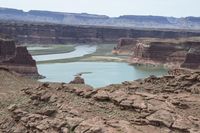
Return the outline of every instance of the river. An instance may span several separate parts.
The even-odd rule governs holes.
[[[45,81],[56,82],[65,82],[67,83],[74,79],[74,75],[78,73],[87,72],[81,76],[85,79],[85,83],[90,85],[96,88],[105,86],[111,84],[115,84],[120,83],[124,81],[130,81],[138,79],[147,77],[151,75],[161,76],[167,73],[167,70],[163,68],[141,67],[136,66],[127,64],[128,63],[116,62],[72,62],[68,63],[55,63],[41,64],[37,64],[38,70],[40,74],[46,77],[46,78],[40,80],[40,81],[45,82]],[[95,46],[83,45],[81,46],[77,46],[75,50],[71,52],[67,53],[55,54],[44,55],[34,56],[33,57],[37,62],[40,61],[44,61],[62,59],[67,59],[75,57],[80,57],[95,52],[97,47]]]
[[[75,47],[75,50],[71,52],[67,53],[53,54],[45,55],[41,55],[33,56],[33,58],[37,61],[46,61],[51,60],[66,59],[78,57],[81,57],[88,54],[94,53],[96,50],[96,46],[82,45],[83,46],[79,46]]]
[[[161,68],[152,68],[140,69],[140,67],[130,65],[126,63],[108,62],[73,62],[71,63],[64,63],[46,64],[42,64],[38,65],[38,69],[40,74],[41,74],[47,77],[46,78],[41,80],[41,81],[62,82],[67,82],[67,83],[71,81],[77,73],[87,72],[87,74],[83,74],[83,76],[82,76],[85,80],[86,84],[88,84],[96,88],[105,86],[111,84],[115,84],[120,83],[124,81],[129,81],[147,77],[151,75],[155,75],[160,76],[166,73],[167,72],[165,69]]]

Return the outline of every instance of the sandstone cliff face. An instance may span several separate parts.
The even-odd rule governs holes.
[[[27,48],[22,46],[16,46],[14,41],[8,40],[6,40],[0,39],[0,68],[9,69],[7,70],[13,71],[20,74],[20,75],[33,76],[39,76],[37,69],[35,60],[33,60],[32,56],[29,54]]]
[[[200,68],[200,46],[196,48],[191,48],[188,52],[187,54],[184,62],[181,66],[184,67],[188,68],[192,68],[197,69],[195,68]]]
[[[116,54],[122,54],[120,55],[125,54],[129,55],[133,53],[132,52],[134,49],[133,45],[137,44],[138,40],[137,42],[137,39],[129,38],[124,38],[122,39],[123,38],[119,39],[119,43],[118,44],[116,47],[114,47],[113,53]]]
[[[133,52],[130,61],[134,63],[147,64],[165,64],[172,67],[182,67],[196,69],[200,68],[200,41],[182,40],[177,41],[179,40],[170,39],[166,40],[152,39],[138,39],[136,42],[135,39],[131,39],[133,40],[131,43],[130,39],[131,41],[130,37],[127,42],[126,39],[124,39],[120,40],[118,47],[114,50],[118,51],[122,51],[125,49]],[[126,48],[129,47],[128,49]]]
[[[86,26],[74,26],[64,25],[37,23],[26,23],[20,22],[22,23],[13,22],[15,23],[7,22],[0,22],[0,34],[5,34],[21,43],[29,43],[52,44],[56,44],[77,43],[84,43],[93,42],[100,43],[113,42],[117,42],[118,39],[123,37],[130,38],[148,37],[161,38],[174,38],[181,37],[200,36],[200,32],[189,31],[171,30],[159,30],[141,29],[137,29],[109,27]]]

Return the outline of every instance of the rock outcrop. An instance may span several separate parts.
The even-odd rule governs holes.
[[[123,28],[111,27],[89,26],[76,26],[64,25],[54,24],[44,23],[22,22],[13,22],[9,21],[7,22],[0,22],[0,33],[3,34],[7,35],[16,40],[20,43],[33,44],[66,44],[71,42],[72,43],[89,43],[87,42],[93,43],[91,42],[100,43],[110,43],[117,42],[118,39],[124,37],[136,38],[141,37],[167,38],[187,37],[196,36],[200,36],[200,32],[195,31],[183,30],[171,30],[149,29],[145,29]]]
[[[141,38],[137,39],[131,38],[128,39],[124,38],[125,39],[120,39],[118,46],[114,49],[115,53],[121,54],[123,51],[127,51],[132,54],[130,58],[130,62],[134,63],[145,64],[162,64],[166,65],[170,67],[175,67],[179,68],[181,67],[195,69],[199,69],[200,67],[200,42],[199,40],[194,38],[170,39],[166,39],[146,38]]]
[[[28,52],[27,48],[23,46],[16,46],[15,42],[11,40],[0,39],[0,68],[7,69],[10,71],[13,71],[21,75],[32,76],[39,76],[36,65],[36,62]]]
[[[132,81],[130,82],[127,81],[117,85],[112,85],[95,90],[86,85],[77,85],[45,83],[36,87],[28,87],[21,90],[21,98],[27,101],[19,100],[18,96],[18,102],[14,102],[6,106],[8,114],[2,121],[0,118],[0,131],[7,133],[12,132],[27,132],[34,133],[44,132],[67,133],[71,132],[78,133],[84,132],[87,133],[147,133],[151,132],[156,133],[167,133],[171,132],[176,133],[197,133],[200,129],[200,94],[199,84],[200,80],[200,72],[191,72],[187,74],[173,75],[167,75],[163,77],[159,77],[151,76],[143,80]]]
[[[183,67],[190,68],[199,68],[200,60],[200,46],[195,46],[197,47],[190,48],[190,49],[187,54],[184,62],[181,66]]]
[[[84,79],[83,78],[79,76],[75,76],[74,80],[72,82],[71,80],[69,84],[85,84]]]

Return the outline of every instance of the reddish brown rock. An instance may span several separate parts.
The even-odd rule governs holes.
[[[39,77],[39,75],[37,69],[36,62],[28,52],[27,48],[22,46],[16,46],[15,42],[11,40],[8,40],[0,39],[0,68],[5,68],[9,70],[9,71],[13,71],[21,75],[30,76]]]
[[[99,90],[94,96],[93,94],[93,98],[97,100],[104,101],[105,100],[109,100],[110,98],[109,97],[109,93],[103,90]]]
[[[187,119],[183,118],[179,116],[175,121],[172,126],[172,127],[183,131],[185,131],[183,130],[188,131],[188,129],[192,128],[192,124],[191,121],[190,121]]]
[[[73,81],[70,82],[70,84],[85,84],[84,79],[79,76],[76,76]]]
[[[123,28],[124,27],[119,28],[113,27],[97,26],[65,25],[45,23],[39,23],[21,22],[23,21],[17,22],[3,22],[3,20],[0,24],[0,33],[4,34],[16,40],[21,43],[34,44],[65,44],[70,42],[75,43],[81,43],[96,42],[100,43],[105,42],[117,42],[118,39],[123,38],[139,38],[144,37],[153,38],[151,37],[158,38],[174,38],[183,37],[200,36],[199,32],[188,31],[174,30],[149,29],[145,29]],[[55,20],[54,16],[53,20]],[[52,22],[52,18],[51,21]]]
[[[156,65],[163,64],[172,68],[177,67],[175,68],[185,67],[183,68],[199,69],[200,67],[200,40],[195,40],[191,38],[183,38],[175,40],[176,39],[161,39],[163,40],[156,38],[137,38],[139,39],[131,38],[125,38],[120,40],[118,46],[113,50],[117,53],[121,53],[125,52],[128,53],[132,53],[131,56],[130,62],[132,63],[145,64],[149,64]]]
[[[153,114],[147,117],[147,120],[151,121],[149,122],[153,124],[163,125],[169,127],[173,124],[175,117],[176,116],[168,111],[164,110],[160,110],[158,111],[157,111]]]
[[[147,106],[144,100],[136,99],[138,100],[135,100],[133,104],[133,108],[138,109],[146,109],[147,107]]]
[[[17,97],[12,96],[9,100],[10,106],[5,109],[8,103],[1,102],[3,106],[1,106],[0,111],[5,115],[1,115],[0,120],[0,131],[7,133],[14,132],[50,132],[54,133],[61,132],[67,132],[104,133],[167,133],[171,132],[178,133],[197,133],[200,129],[200,101],[199,94],[192,91],[191,90],[199,85],[199,80],[200,72],[192,72],[189,74],[184,74],[171,76],[157,77],[151,77],[147,79],[134,81],[135,82],[125,82],[124,84],[112,85],[100,89],[94,90],[85,85],[77,85],[57,83],[53,83],[45,84],[31,87],[27,87],[18,93],[16,93]],[[85,98],[85,95],[90,92],[93,92],[90,97]],[[165,91],[167,90],[175,90],[173,91]],[[37,104],[33,103],[37,100]],[[5,120],[1,118],[5,116]]]

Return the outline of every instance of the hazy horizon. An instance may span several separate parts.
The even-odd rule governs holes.
[[[191,16],[200,17],[200,7],[199,9],[200,1],[198,0],[184,0],[186,1],[180,0],[166,0],[168,1],[160,0],[139,0],[141,1],[133,0],[118,0],[120,1],[110,0],[109,2],[105,0],[92,0],[94,1],[88,0],[50,0],[52,1],[46,0],[28,0],[30,1],[24,0],[1,0],[0,3],[0,7],[9,8],[13,8],[25,11],[34,10],[53,11],[58,12],[79,13],[86,13],[91,14],[106,15],[112,17],[117,17],[123,15],[147,15],[158,16],[179,17],[184,17]]]

